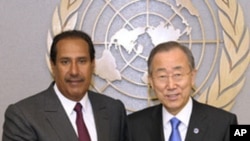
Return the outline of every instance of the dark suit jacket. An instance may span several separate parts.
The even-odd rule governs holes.
[[[3,135],[2,140],[5,141],[78,141],[77,136],[57,96],[54,91],[52,84],[48,89],[40,93],[30,97],[15,104],[9,106],[6,111],[5,116],[5,120],[3,130]],[[94,114],[96,125],[97,135],[98,141],[124,141],[127,133],[127,127],[126,114],[124,106],[119,100],[115,100],[103,95],[99,94],[89,91],[89,98],[91,102]]]
[[[229,141],[230,134],[229,132],[230,124],[237,124],[237,118],[234,114],[203,104],[193,100],[193,107],[191,115],[188,129],[185,141]],[[128,120],[129,129],[130,137],[130,141],[164,141],[163,125],[162,116],[162,104],[155,106],[147,108],[129,115]],[[198,134],[193,133],[195,128],[200,129]]]

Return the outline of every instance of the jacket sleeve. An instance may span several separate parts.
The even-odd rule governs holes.
[[[237,125],[238,123],[237,116],[234,114],[233,113],[231,120],[229,121],[229,125],[226,133],[224,139],[224,141],[230,141],[230,125]]]
[[[7,109],[5,113],[5,119],[3,127],[3,132],[2,141],[33,141],[37,140],[35,134],[35,132],[29,124],[29,123],[26,119],[24,114],[21,111],[16,105],[10,105]]]

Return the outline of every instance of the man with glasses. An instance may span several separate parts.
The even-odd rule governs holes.
[[[186,47],[174,41],[163,43],[158,45],[152,50],[148,59],[148,77],[150,88],[152,88],[155,94],[161,103],[161,104],[147,108],[129,115],[129,126],[131,141],[229,141],[230,133],[229,129],[231,124],[237,124],[237,119],[236,115],[215,107],[200,103],[193,99],[191,96],[193,92],[193,87],[195,83],[196,71],[194,58],[190,50]]]

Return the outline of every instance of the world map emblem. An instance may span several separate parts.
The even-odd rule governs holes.
[[[91,36],[95,46],[96,52],[96,66],[91,89],[101,93],[123,101],[128,111],[132,112],[158,103],[157,99],[151,90],[148,86],[147,77],[147,60],[149,53],[153,47],[160,43],[173,40],[177,41],[185,45],[193,52],[196,62],[196,68],[198,71],[193,97],[201,102],[213,105],[229,111],[234,104],[235,99],[244,85],[245,79],[244,74],[249,65],[250,56],[249,51],[249,32],[244,23],[244,14],[239,4],[233,0],[216,0],[212,2],[196,0],[140,0],[118,1],[120,0],[100,1],[70,0],[61,0],[60,5],[57,6],[53,15],[52,26],[48,33],[48,51],[49,51],[53,36],[63,31],[68,30],[76,29],[85,31]],[[48,53],[46,57],[49,65],[49,57]]]

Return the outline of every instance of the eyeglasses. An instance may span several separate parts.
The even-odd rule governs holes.
[[[180,71],[176,72],[174,72],[174,73],[170,75],[165,72],[158,72],[153,75],[153,79],[154,79],[159,82],[166,83],[164,82],[168,82],[169,78],[172,78],[173,81],[178,82],[182,81],[186,75],[188,75],[193,71],[190,71],[187,73]]]

